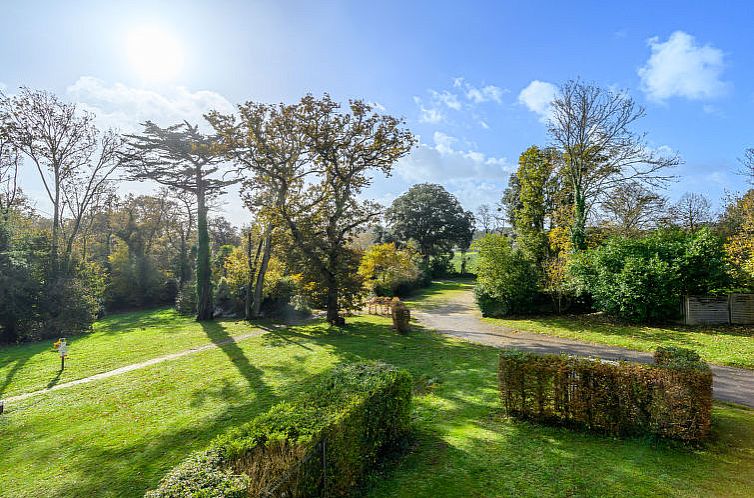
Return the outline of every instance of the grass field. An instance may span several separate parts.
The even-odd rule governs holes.
[[[148,488],[155,486],[162,474],[191,451],[204,447],[213,437],[267,409],[276,402],[299,395],[321,374],[337,362],[378,358],[410,370],[415,378],[414,415],[416,439],[410,452],[372,478],[364,495],[373,497],[560,496],[750,496],[754,490],[754,411],[723,404],[715,404],[713,441],[707,447],[692,449],[647,439],[615,439],[516,422],[502,416],[496,386],[497,349],[465,342],[417,329],[408,336],[395,335],[385,318],[355,317],[343,331],[318,324],[283,329],[90,384],[60,390],[8,405],[0,420],[0,497],[139,496]],[[161,332],[198,339],[192,326],[164,311],[118,315],[119,334],[134,342],[157,340]],[[207,335],[226,337],[249,329],[238,321],[213,325]],[[87,337],[94,351],[118,350],[97,343],[110,344],[111,334]],[[114,366],[125,359],[113,353]],[[172,323],[172,333],[163,328],[165,321]]]
[[[659,345],[684,347],[694,349],[707,361],[711,363],[750,369],[754,369],[754,327],[716,326],[646,326],[614,323],[599,315],[585,316],[552,316],[511,319],[484,319],[491,323],[514,329],[566,338],[642,351],[654,351]]]
[[[492,318],[484,319],[489,323],[516,330],[524,331],[594,343],[650,352],[662,345],[666,346],[670,345],[695,349],[707,361],[711,363],[750,369],[754,369],[754,327],[736,326],[649,326],[618,323],[598,314],[574,316],[543,316],[508,318],[504,319]],[[470,280],[447,280],[435,282],[427,289],[423,289],[406,301],[411,305],[427,309],[444,303],[458,297],[459,293],[473,291],[474,282]]]
[[[461,273],[462,269],[462,262],[465,257],[466,260],[466,273],[476,274],[477,262],[478,256],[478,252],[474,251],[469,251],[464,254],[459,251],[454,251],[453,256],[451,263],[453,267],[456,272]]]
[[[219,341],[251,331],[249,324],[243,321],[228,321],[200,324],[191,317],[181,316],[172,309],[164,309],[114,314],[94,324],[93,333],[68,338],[69,354],[65,370],[60,373],[60,358],[52,346],[52,340],[0,348],[0,399],[17,394],[37,390],[159,356],[165,354]]]

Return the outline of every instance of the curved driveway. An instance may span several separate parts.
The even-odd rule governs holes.
[[[569,354],[615,360],[635,361],[649,363],[653,361],[651,353],[641,352],[610,346],[587,343],[539,334],[524,332],[490,324],[483,321],[474,300],[473,290],[451,293],[431,308],[411,310],[422,325],[441,333],[496,347],[510,347],[540,353]],[[713,395],[717,400],[741,404],[754,408],[754,371],[730,367],[711,365],[714,375],[713,386]]]

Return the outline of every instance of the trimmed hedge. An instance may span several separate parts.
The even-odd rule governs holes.
[[[655,354],[656,365],[621,362],[609,362],[555,355],[542,355],[518,351],[507,350],[500,353],[499,380],[502,399],[507,414],[520,418],[590,430],[616,435],[649,434],[685,441],[697,441],[705,439],[710,433],[712,402],[712,374],[708,365],[700,360],[695,352],[679,348],[659,348]]]
[[[304,496],[319,495],[325,485],[327,496],[347,496],[359,485],[365,475],[377,462],[383,453],[399,446],[409,433],[412,379],[409,373],[386,364],[371,362],[340,365],[303,398],[293,403],[280,403],[264,414],[216,439],[207,450],[195,454],[173,469],[161,482],[159,488],[146,494],[148,498],[179,497]]]

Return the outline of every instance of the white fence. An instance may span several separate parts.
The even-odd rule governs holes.
[[[748,325],[754,324],[754,294],[731,294],[726,296],[687,296],[683,302],[684,322],[688,324],[725,324]]]

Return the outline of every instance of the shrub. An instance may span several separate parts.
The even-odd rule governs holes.
[[[508,238],[499,234],[489,234],[475,242],[474,248],[478,250],[477,271],[477,285],[475,291],[478,304],[484,316],[501,316],[525,313],[533,311],[538,294],[538,285],[539,275],[533,263],[526,258],[522,252],[512,247]]]
[[[398,300],[398,297],[393,299],[397,301],[392,306],[391,315],[394,329],[403,335],[409,331],[410,323],[410,310],[404,303]]]
[[[350,494],[383,453],[401,443],[409,431],[412,378],[407,372],[382,363],[357,363],[339,366],[298,402],[277,404],[268,412],[216,439],[206,451],[193,455],[174,469],[162,480],[158,489],[147,494],[151,498],[183,496],[255,496],[276,485],[275,496],[318,496],[325,477],[328,496],[345,496]]]
[[[676,230],[660,230],[645,238],[614,237],[598,248],[584,252],[571,260],[568,271],[573,288],[591,295],[596,308],[618,318],[634,322],[651,322],[676,318],[680,313],[681,297],[688,294],[704,294],[726,287],[730,282],[726,272],[722,240],[704,228],[691,234]]]
[[[621,362],[607,362],[554,355],[543,355],[509,350],[500,354],[499,377],[501,394],[506,413],[516,417],[586,429],[616,435],[649,434],[686,441],[704,440],[710,433],[712,402],[712,373],[708,366],[692,351],[667,348],[656,352],[657,365],[649,365]]]
[[[191,315],[196,313],[197,305],[197,299],[196,282],[192,280],[192,281],[186,283],[177,293],[175,304],[176,309],[180,314],[187,315]]]
[[[292,277],[283,276],[269,282],[269,286],[265,281],[265,293],[262,304],[262,309],[265,315],[276,315],[282,313],[288,306],[294,296],[298,292],[298,287],[295,281]]]
[[[394,243],[372,245],[362,256],[358,271],[364,279],[368,289],[378,296],[386,296],[405,295],[418,285],[421,275],[419,264],[420,257],[416,251],[410,248],[398,249]]]

